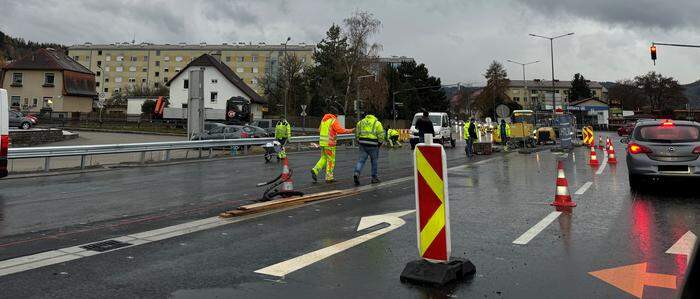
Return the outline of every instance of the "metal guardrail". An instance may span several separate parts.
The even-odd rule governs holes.
[[[165,161],[170,160],[170,152],[174,150],[199,150],[199,158],[202,158],[202,150],[208,149],[209,153],[208,157],[211,158],[213,149],[218,148],[231,148],[235,147],[242,148],[245,154],[247,151],[247,146],[261,146],[274,141],[276,138],[242,138],[240,139],[206,140],[163,142],[141,143],[94,145],[41,147],[18,148],[10,148],[8,152],[8,159],[16,159],[45,158],[44,171],[49,171],[50,167],[50,158],[55,157],[81,156],[81,162],[80,168],[85,169],[85,156],[109,154],[141,153],[140,163],[145,163],[145,152],[165,151]],[[290,143],[307,143],[319,141],[319,136],[299,136],[290,138]],[[337,135],[337,140],[354,140],[355,135],[351,134]]]

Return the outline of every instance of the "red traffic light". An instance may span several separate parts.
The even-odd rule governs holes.
[[[650,48],[651,59],[654,60],[658,59],[657,58],[657,52],[655,44],[654,46],[653,44]]]

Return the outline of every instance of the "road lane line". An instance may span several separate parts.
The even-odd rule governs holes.
[[[675,243],[664,253],[670,254],[681,255],[686,255],[686,263],[689,263],[692,255],[692,251],[697,240],[697,236],[691,231],[688,231]]]
[[[83,258],[133,247],[153,242],[159,241],[234,223],[296,208],[303,207],[306,205],[297,206],[234,219],[226,219],[216,216],[138,233],[72,246],[21,257],[0,261],[0,277],[12,274]],[[130,245],[102,252],[92,251],[81,248],[87,245],[103,242],[108,240],[115,240],[129,243]],[[357,191],[362,192],[370,191],[413,180],[413,176],[409,176],[388,181],[375,185],[369,185],[356,188]],[[486,159],[466,165],[461,165],[448,168],[448,170],[455,170],[472,165],[483,164],[501,158],[500,156]]]
[[[590,181],[588,181],[575,192],[576,195],[581,195],[585,193],[589,188],[592,184],[592,182]]]
[[[525,245],[527,244],[542,231],[563,213],[555,211],[556,212],[552,212],[515,240],[514,239],[513,244]]]
[[[600,166],[599,167],[595,174],[597,175],[601,175],[603,172],[607,164],[608,158],[608,156],[606,155],[604,155],[603,159]]]

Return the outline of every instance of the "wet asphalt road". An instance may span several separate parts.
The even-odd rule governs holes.
[[[385,234],[278,278],[253,272],[259,269],[384,228],[385,224],[357,232],[361,217],[414,209],[413,181],[402,181],[359,194],[282,211],[177,237],[1,277],[0,286],[4,297],[52,297],[299,298],[319,297],[358,298],[427,298],[431,297],[494,298],[631,298],[635,297],[593,276],[588,272],[647,262],[647,272],[677,276],[681,287],[687,257],[664,252],[689,231],[700,234],[700,205],[695,187],[680,184],[654,184],[641,193],[629,191],[623,147],[616,143],[619,165],[604,167],[598,176],[587,164],[587,150],[581,147],[565,157],[546,151],[526,155],[512,153],[466,163],[461,149],[448,150],[452,249],[452,256],[471,259],[478,271],[471,280],[443,289],[420,288],[398,282],[403,265],[417,257],[414,213],[402,217],[406,224]],[[276,173],[276,167],[261,171],[257,160],[238,160],[131,169],[69,177],[50,177],[2,182],[3,221],[0,253],[5,259],[143,231],[211,216],[224,205],[241,203],[258,178],[245,176],[237,183],[228,179],[231,171]],[[557,158],[563,159],[572,197],[579,206],[564,212],[524,246],[512,242],[556,209],[547,204],[553,200]],[[412,175],[411,160],[394,152],[384,156],[382,174],[385,181]],[[349,174],[355,151],[339,154],[339,176],[344,179],[333,188],[350,188]],[[675,289],[647,286],[643,293],[644,298],[668,298],[678,295]],[[292,157],[292,164],[308,168],[317,155],[304,153]],[[296,181],[298,187],[324,191],[332,187],[321,184],[312,186],[304,174]],[[67,195],[49,189],[76,184],[81,189]],[[175,185],[172,191],[157,184],[167,181]],[[129,183],[142,183],[145,189],[128,188]],[[589,182],[591,186],[580,194],[573,194]],[[42,201],[31,194],[38,192],[48,197]],[[100,202],[89,199],[97,192]],[[27,231],[24,226],[31,226],[36,232]],[[221,183],[210,187],[203,182]],[[54,237],[41,240],[41,234]],[[34,211],[43,217],[31,217]]]

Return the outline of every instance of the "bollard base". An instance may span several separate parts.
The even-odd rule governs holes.
[[[434,263],[424,260],[417,260],[408,263],[404,269],[400,277],[401,282],[407,282],[413,284],[437,287],[441,287],[452,282],[458,281],[473,275],[476,271],[475,266],[468,260],[460,259],[456,258],[445,264],[441,263]]]

